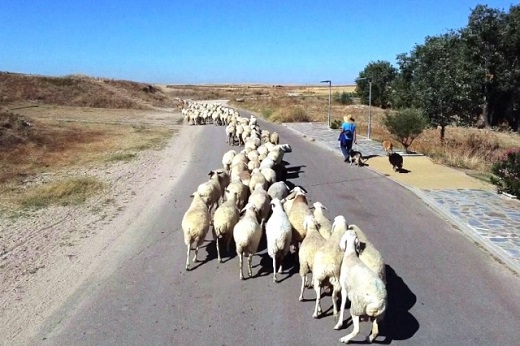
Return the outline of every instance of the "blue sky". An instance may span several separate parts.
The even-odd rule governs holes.
[[[307,1],[258,0],[254,1],[150,0],[146,1],[128,0],[35,0],[17,1],[2,0],[0,11],[0,71],[18,72],[56,76],[79,73],[91,76],[130,80],[153,83],[184,84],[217,83],[316,84],[321,80],[330,79],[335,84],[351,84],[369,62],[383,60],[395,64],[396,54],[410,52],[416,44],[423,44],[425,36],[432,36],[465,26],[471,10],[479,3],[507,11],[514,2],[504,1],[439,0]]]

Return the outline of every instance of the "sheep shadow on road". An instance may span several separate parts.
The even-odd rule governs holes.
[[[382,336],[386,337],[381,341],[377,341],[377,343],[388,344],[395,340],[406,340],[411,338],[418,330],[420,326],[418,320],[408,311],[414,306],[417,301],[417,297],[410,289],[403,280],[390,265],[386,265],[387,292],[388,296],[388,304],[384,320],[381,325],[380,330],[380,336],[376,339],[381,339]]]

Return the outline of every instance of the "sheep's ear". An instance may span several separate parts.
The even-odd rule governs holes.
[[[322,207],[323,209],[328,211],[328,210],[323,204]]]

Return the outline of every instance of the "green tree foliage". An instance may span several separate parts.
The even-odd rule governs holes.
[[[386,108],[390,106],[390,91],[389,87],[396,77],[397,75],[397,69],[388,62],[386,61],[378,61],[376,62],[370,62],[360,74],[356,81],[357,86],[356,91],[357,94],[361,99],[362,104],[369,104],[369,96],[370,90],[369,79],[372,83],[372,90],[371,101],[372,105],[377,106],[382,108]],[[362,78],[369,78],[363,80]]]
[[[424,43],[414,46],[411,52],[397,55],[398,69],[394,79],[382,89],[374,81],[372,93],[375,106],[386,102],[378,98],[382,90],[389,106],[395,109],[407,107],[423,109],[433,125],[440,126],[440,137],[444,139],[444,130],[447,125],[474,125],[482,122],[484,126],[499,126],[505,122],[515,130],[520,131],[520,5],[511,6],[508,13],[479,4],[470,13],[467,26],[457,31],[450,31],[441,35],[426,37]],[[358,92],[364,102],[368,96],[368,82],[363,80],[358,82]],[[360,78],[373,76],[376,63],[370,63],[360,74]]]
[[[426,128],[429,122],[427,118],[420,109],[414,108],[406,108],[396,112],[395,114],[390,114],[388,111],[383,118],[383,124],[386,128],[403,146],[407,153],[409,147],[412,143]]]

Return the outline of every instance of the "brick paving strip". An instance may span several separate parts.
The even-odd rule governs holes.
[[[404,154],[404,167],[409,173],[401,174],[393,171],[390,164],[380,143],[358,135],[358,145],[353,148],[362,152],[364,157],[369,157],[366,163],[368,168],[391,179],[412,191],[417,195],[427,204],[460,228],[469,237],[481,244],[515,271],[520,274],[520,201],[497,194],[493,185],[475,178],[455,169],[433,163],[429,158],[421,155],[411,156]],[[283,125],[342,157],[338,140],[339,130],[328,129],[326,123],[284,123]]]

